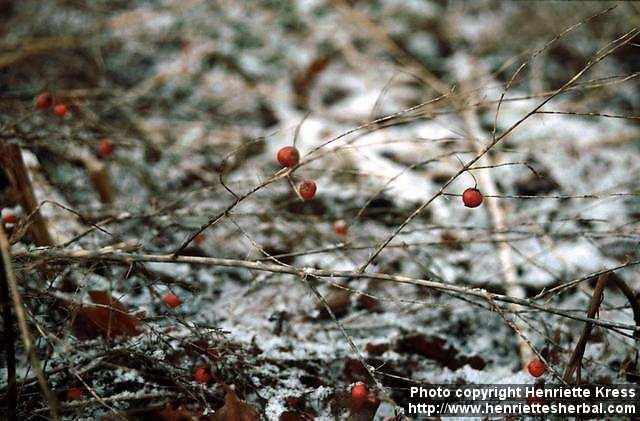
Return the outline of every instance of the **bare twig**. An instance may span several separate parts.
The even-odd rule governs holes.
[[[512,250],[506,242],[499,242],[495,244],[502,269],[507,294],[514,297],[525,298],[525,292],[519,282],[517,273],[512,254]],[[475,110],[468,109],[462,112],[462,116],[466,130],[470,138],[470,142],[478,154],[483,153],[479,141],[484,138],[479,120]],[[496,200],[488,200],[486,206],[493,227],[496,232],[503,232],[507,227],[505,205]],[[518,334],[518,348],[521,365],[525,368],[532,356],[530,344],[522,332],[525,327],[518,324],[519,320],[509,323]],[[490,195],[498,195],[498,189],[490,171],[478,171],[478,179],[480,190]],[[491,155],[485,154],[481,159],[477,161],[479,165],[494,166]]]
[[[380,244],[358,271],[363,272],[392,240],[412,221],[437,198],[442,195],[446,188],[463,173],[465,172],[502,140],[511,134],[511,133],[554,98],[564,92],[569,88],[589,70],[598,63],[621,47],[632,41],[638,33],[638,29],[635,28],[610,43],[600,51],[580,70],[564,84],[517,121],[502,133],[481,149],[479,153],[460,169],[442,185],[440,189],[416,209],[383,241]]]
[[[577,381],[580,382],[580,369],[579,369],[589,336],[593,327],[593,323],[587,322],[584,327],[581,335],[571,356],[563,375],[563,381],[570,382],[575,371],[577,371]],[[595,318],[603,298],[603,294],[606,284],[610,277],[610,272],[599,276],[587,313],[587,318]]]
[[[2,252],[2,257],[3,269],[13,303],[14,308],[26,353],[36,373],[42,393],[45,399],[49,404],[49,410],[53,420],[59,420],[60,406],[57,398],[50,390],[35,349],[33,345],[27,324],[25,312],[19,290],[13,273],[11,261],[9,243],[3,228],[0,225],[0,248]]]
[[[611,279],[616,285],[620,291],[624,294],[628,301],[631,307],[634,316],[634,320],[637,326],[640,326],[640,302],[636,296],[634,292],[627,284],[624,280],[617,276],[613,276]],[[634,335],[637,340],[640,340],[640,330],[637,330]]]
[[[0,270],[0,303],[2,307],[2,314],[4,330],[3,335],[4,349],[6,357],[7,375],[7,390],[5,395],[5,399],[7,403],[7,418],[12,421],[17,420],[16,413],[17,402],[16,363],[15,351],[16,333],[14,329],[14,323],[11,308],[11,303],[9,289],[6,275],[7,271],[3,264],[2,270]]]
[[[376,369],[366,362],[362,353],[346,330],[342,322],[337,318],[330,305],[313,283],[308,281],[308,277],[319,278],[310,273],[306,270],[301,270],[299,274],[301,280],[312,292],[318,301],[325,309],[344,337],[352,351],[376,386],[388,401],[393,403],[397,413],[398,409],[396,402],[391,397],[387,390],[375,375]],[[295,269],[291,266],[281,261],[267,253],[241,226],[237,224],[235,220],[231,219],[234,224],[252,244],[256,248],[264,255],[278,265],[284,267]]]
[[[492,293],[480,288],[473,288],[423,279],[380,273],[360,273],[356,271],[343,271],[307,268],[299,268],[268,264],[258,261],[191,256],[180,256],[176,257],[170,254],[161,255],[147,254],[137,254],[118,251],[116,247],[108,247],[100,250],[81,250],[65,251],[51,249],[17,253],[16,257],[38,260],[42,263],[77,261],[82,262],[99,260],[123,262],[157,262],[244,268],[254,270],[285,274],[289,274],[298,276],[302,273],[319,278],[359,278],[408,284],[480,298],[486,300],[488,296],[495,301],[510,303],[554,314],[578,321],[591,322],[602,327],[633,331],[640,331],[640,327],[617,322],[590,318],[572,314],[567,311],[537,304],[533,300]],[[589,274],[573,282],[582,282],[598,274],[610,272],[640,264],[640,260],[635,260],[615,267]],[[35,260],[32,264],[39,264]]]

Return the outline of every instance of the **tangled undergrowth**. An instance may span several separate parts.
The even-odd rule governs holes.
[[[207,419],[216,420],[401,419],[411,385],[444,383],[638,382],[640,201],[638,197],[639,153],[637,3],[544,2],[298,1],[0,1],[0,200],[3,224],[3,355],[0,373],[1,412],[18,419]]]

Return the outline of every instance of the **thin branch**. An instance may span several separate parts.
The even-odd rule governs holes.
[[[365,263],[359,268],[358,272],[363,272],[392,240],[414,219],[437,198],[441,195],[448,186],[462,174],[478,161],[496,145],[510,134],[551,100],[565,91],[575,83],[579,78],[596,64],[620,48],[633,40],[638,33],[638,29],[635,28],[607,45],[614,45],[604,52],[596,55],[579,71],[575,75],[559,88],[525,115],[512,125],[500,135],[496,137],[488,144],[473,158],[444,183],[437,192],[424,202],[397,227],[379,246],[369,257]]]
[[[520,284],[511,249],[506,241],[495,243],[507,294],[515,297],[522,298],[526,295],[524,289]],[[466,131],[470,137],[470,142],[478,154],[482,152],[479,142],[483,135],[478,115],[472,108],[461,112]],[[503,317],[506,321],[518,335],[518,352],[522,367],[526,366],[531,359],[533,346],[523,332],[524,328],[518,319],[511,321]],[[498,201],[487,201],[486,207],[494,230],[500,232],[507,228],[506,211],[503,204]],[[498,195],[498,189],[490,171],[481,171],[478,175],[480,189],[488,195]],[[491,155],[486,155],[476,162],[490,166],[494,165]]]
[[[579,368],[586,348],[586,344],[592,330],[594,324],[587,322],[584,327],[581,335],[568,363],[563,375],[563,380],[570,383],[574,373],[577,369],[577,381],[580,382],[580,372]],[[603,294],[606,284],[610,277],[610,272],[599,276],[587,313],[587,318],[595,318],[603,298]]]
[[[2,254],[3,271],[9,288],[24,346],[27,355],[36,373],[43,396],[49,404],[49,409],[52,419],[56,421],[60,419],[60,405],[58,399],[50,390],[46,379],[44,375],[40,361],[33,346],[27,323],[23,304],[14,275],[11,262],[10,247],[3,227],[0,224],[0,247]]]
[[[17,403],[16,362],[15,351],[16,333],[14,327],[14,322],[11,310],[11,303],[7,277],[7,271],[3,264],[2,270],[0,270],[0,303],[2,307],[2,314],[4,330],[3,335],[4,349],[6,357],[7,375],[7,390],[5,395],[5,399],[7,403],[7,418],[11,421],[17,420],[16,413]]]
[[[495,301],[516,304],[579,321],[590,322],[603,327],[632,331],[640,331],[640,327],[633,325],[612,321],[590,318],[572,314],[567,311],[537,304],[531,299],[525,299],[494,293],[490,293],[483,289],[466,287],[429,280],[381,273],[361,273],[353,271],[341,271],[310,268],[289,267],[265,263],[258,261],[191,256],[180,256],[176,257],[170,254],[159,255],[149,254],[137,254],[118,251],[113,247],[108,247],[98,250],[86,250],[62,251],[51,249],[17,253],[16,257],[34,259],[33,264],[74,261],[83,262],[99,260],[131,263],[136,262],[156,262],[242,268],[275,273],[288,274],[299,276],[313,276],[319,278],[351,278],[369,279],[407,284],[481,298],[485,300],[489,297]],[[640,264],[640,260],[636,260],[614,267],[589,274],[577,280],[571,281],[575,283],[582,282],[596,275],[615,271]]]

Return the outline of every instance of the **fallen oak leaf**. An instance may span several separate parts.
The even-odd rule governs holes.
[[[249,405],[239,400],[234,390],[228,387],[227,389],[224,406],[214,413],[210,419],[212,421],[259,421],[260,417],[257,411]]]

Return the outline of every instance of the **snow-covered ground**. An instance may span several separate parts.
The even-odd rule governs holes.
[[[222,169],[226,186],[240,196],[278,173],[277,150],[295,141],[305,163],[292,174],[294,184],[313,178],[319,187],[315,200],[301,202],[285,178],[267,185],[237,205],[182,254],[273,263],[330,270],[355,271],[424,201],[437,197],[394,237],[366,271],[436,281],[512,295],[499,245],[506,243],[517,281],[528,297],[573,280],[638,260],[638,177],[640,173],[636,45],[621,47],[573,82],[571,89],[547,102],[539,111],[574,114],[537,113],[518,123],[586,65],[589,59],[633,27],[630,2],[574,28],[540,52],[541,48],[564,30],[606,7],[597,3],[527,3],[390,1],[164,1],[116,2],[19,2],[1,33],[6,48],[40,37],[76,37],[76,47],[48,50],[4,69],[0,81],[3,96],[2,129],[23,148],[39,200],[53,200],[84,215],[83,220],[53,204],[42,209],[60,245],[101,221],[104,230],[94,230],[62,250],[95,249],[135,239],[138,253],[169,254],[189,235],[232,203],[235,197],[219,183]],[[64,412],[67,419],[96,419],[122,411],[141,419],[157,415],[167,403],[207,415],[222,407],[227,384],[268,420],[357,418],[346,397],[351,383],[364,380],[381,400],[374,420],[393,417],[393,404],[406,405],[408,387],[417,383],[532,383],[518,352],[519,336],[478,296],[454,296],[416,285],[361,278],[306,278],[244,268],[152,262],[132,265],[97,260],[55,266],[55,273],[32,270],[28,252],[34,246],[24,239],[12,247],[22,254],[15,267],[23,288],[36,288],[62,299],[90,303],[88,291],[107,291],[141,319],[142,334],[131,338],[80,340],[70,327],[73,315],[41,297],[28,296],[29,315],[50,334],[46,338],[33,329],[51,386],[62,400],[68,387],[82,387],[90,405]],[[566,366],[584,323],[522,306],[513,314],[505,304],[502,308],[551,367],[543,379],[554,384]],[[638,381],[637,344],[628,336],[596,326],[584,356],[582,380],[618,383]],[[103,205],[80,164],[69,157],[94,152],[105,136],[115,144],[115,154],[104,160],[115,195],[113,206]],[[588,279],[561,293],[535,303],[584,317],[596,279]],[[73,104],[71,115],[61,120],[31,109],[31,98],[46,88]],[[484,171],[500,193],[475,209],[464,208],[460,196]],[[633,325],[633,313],[622,293],[609,288],[598,318]],[[317,287],[362,355],[375,367],[385,391],[377,390],[340,329],[305,282]],[[494,121],[497,136],[516,128],[487,152],[492,167],[463,172],[439,194],[439,189],[493,139]],[[41,408],[36,384],[31,381],[20,401],[24,413]],[[637,295],[640,285],[636,265],[615,272]],[[210,366],[216,380],[204,385],[194,382],[193,371],[201,365]],[[479,122],[482,138],[472,138],[463,115],[468,108]],[[180,297],[183,304],[171,311],[161,301],[169,290]],[[504,229],[498,233],[489,201],[504,215]],[[340,238],[332,227],[336,220],[346,220],[349,234]],[[21,355],[18,376],[34,377]],[[504,86],[524,62],[528,63],[505,94]],[[11,131],[14,124],[35,137],[23,138]],[[377,125],[366,123],[398,113]]]

